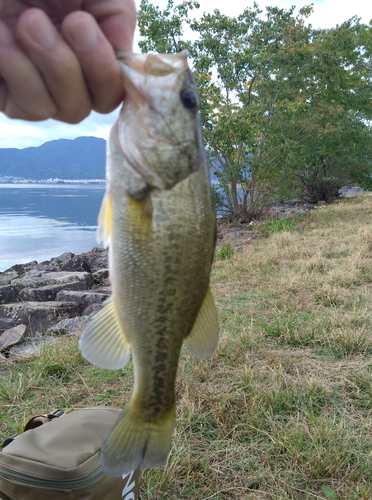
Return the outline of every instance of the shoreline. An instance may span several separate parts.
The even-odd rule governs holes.
[[[108,250],[94,247],[91,251],[76,255],[70,252],[66,252],[59,256],[40,263],[34,261],[23,264],[16,264],[0,274],[0,354],[7,359],[23,359],[36,354],[41,348],[42,340],[61,335],[77,335],[82,331],[101,308],[104,301],[112,294],[108,276]]]

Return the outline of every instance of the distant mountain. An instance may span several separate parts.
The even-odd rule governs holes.
[[[61,139],[47,142],[38,147],[31,147],[23,149],[10,148],[0,149],[0,177],[8,176],[15,177],[21,177],[26,179],[41,180],[52,178],[69,179],[104,179],[105,175],[105,157],[106,141],[102,139],[93,137],[79,137],[73,140]]]

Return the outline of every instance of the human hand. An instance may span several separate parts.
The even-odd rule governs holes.
[[[39,120],[53,118],[70,123],[77,123],[86,117],[93,110],[107,114],[119,105],[123,97],[123,89],[120,71],[113,49],[132,50],[133,37],[136,20],[136,14],[133,0],[0,0],[0,110],[9,117],[30,120]]]

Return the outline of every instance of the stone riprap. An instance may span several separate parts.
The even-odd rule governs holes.
[[[28,355],[32,355],[43,338],[59,335],[77,335],[88,325],[94,315],[102,306],[104,301],[109,297],[111,292],[108,277],[108,251],[103,249],[95,248],[89,252],[79,255],[67,252],[49,261],[39,263],[35,261],[25,264],[18,264],[0,274],[0,351],[3,356],[23,358]]]

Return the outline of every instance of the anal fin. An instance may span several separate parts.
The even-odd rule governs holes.
[[[184,341],[191,353],[192,353],[199,358],[205,358],[213,355],[218,345],[219,331],[217,312],[211,290],[209,286],[193,327],[191,332]]]
[[[130,347],[120,324],[113,299],[110,298],[104,307],[92,320],[92,321],[84,331],[79,342],[79,346],[83,357],[92,364],[105,368],[112,369],[118,369],[123,367],[130,360]]]

